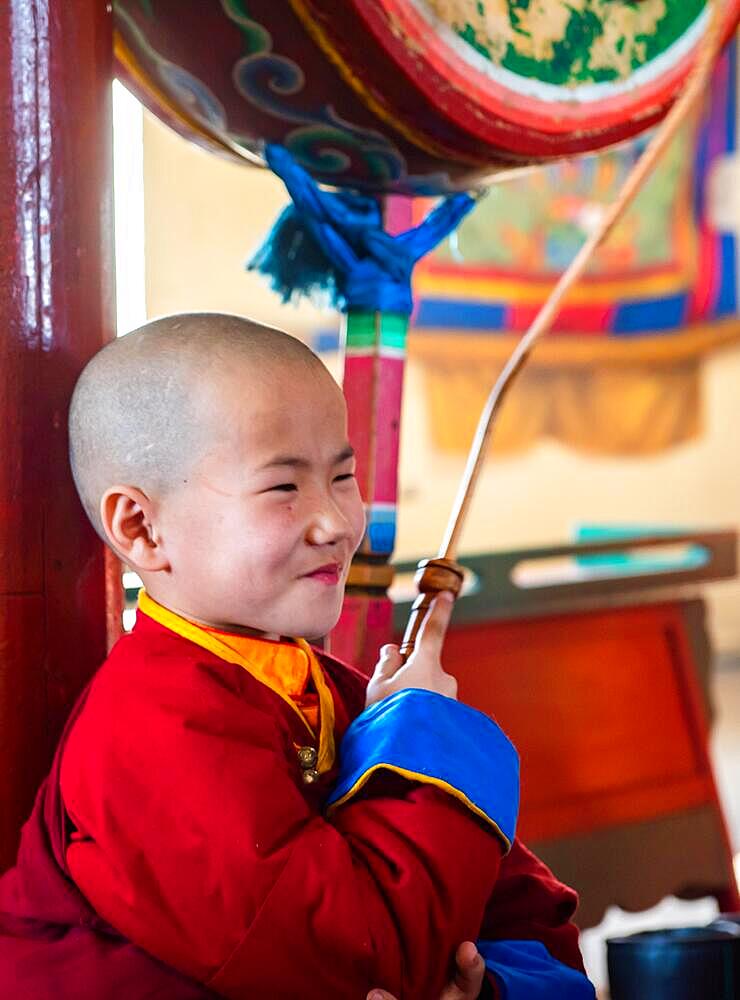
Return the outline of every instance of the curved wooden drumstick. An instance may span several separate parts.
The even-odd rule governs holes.
[[[405,661],[413,651],[418,633],[436,593],[448,589],[458,596],[463,580],[463,570],[455,561],[462,529],[482,467],[497,413],[516,377],[525,364],[535,344],[548,332],[568,291],[581,276],[595,251],[609,234],[633,200],[704,91],[723,43],[724,14],[722,0],[709,0],[713,10],[698,57],[686,86],[627,178],[616,200],[604,215],[560,279],[528,330],[522,337],[496,381],[484,406],[438,556],[419,563],[416,579],[419,595],[414,603],[400,649]]]

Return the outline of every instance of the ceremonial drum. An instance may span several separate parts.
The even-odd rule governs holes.
[[[114,0],[119,72],[149,108],[181,133],[208,147],[257,160],[264,140],[282,143],[321,181],[381,192],[436,193],[477,184],[499,170],[598,149],[633,135],[660,120],[685,81],[707,26],[711,6],[704,0],[341,0]],[[740,0],[723,0],[728,35],[740,17]]]

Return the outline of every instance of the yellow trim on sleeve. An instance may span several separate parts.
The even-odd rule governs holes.
[[[208,631],[155,601],[141,588],[138,597],[138,608],[146,615],[167,629],[209,651],[223,660],[240,666],[261,683],[270,689],[292,708],[315,739],[315,732],[300,709],[280,687],[274,684],[253,667],[249,659]],[[312,679],[318,696],[320,725],[317,770],[321,773],[330,770],[334,763],[336,755],[334,732],[335,720],[333,697],[326,681],[322,667],[312,649],[305,640],[300,638],[294,640],[296,646],[307,656]]]
[[[495,821],[474,803],[461,791],[442,779],[387,763],[378,763],[371,767],[360,776],[354,784],[342,797],[331,804],[326,811],[329,815],[340,806],[346,802],[363,787],[374,773],[382,769],[396,773],[409,780],[432,785],[437,787],[460,801],[477,816],[491,826],[504,843],[507,853],[511,849],[512,843]]]

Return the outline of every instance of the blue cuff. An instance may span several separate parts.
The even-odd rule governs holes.
[[[479,817],[493,826],[509,850],[515,835],[519,796],[519,762],[516,750],[501,730],[488,716],[460,702],[426,690],[408,689],[390,696],[369,707],[351,723],[342,740],[339,778],[328,803],[330,809],[337,808],[363,787],[375,771],[382,769],[400,774],[410,780],[435,785],[460,800]]]
[[[490,941],[478,940],[477,946],[486,963],[486,968],[495,978],[502,1000],[596,1000],[595,988],[584,974],[554,959],[540,941],[517,940],[513,941]]]

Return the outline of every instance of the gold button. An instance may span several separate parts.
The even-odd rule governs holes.
[[[312,769],[316,766],[318,755],[316,749],[310,746],[305,746],[298,749],[298,759],[302,768],[307,769]]]
[[[303,771],[302,776],[304,783],[309,784],[313,784],[318,780],[319,776],[319,772],[314,768],[308,768]]]

